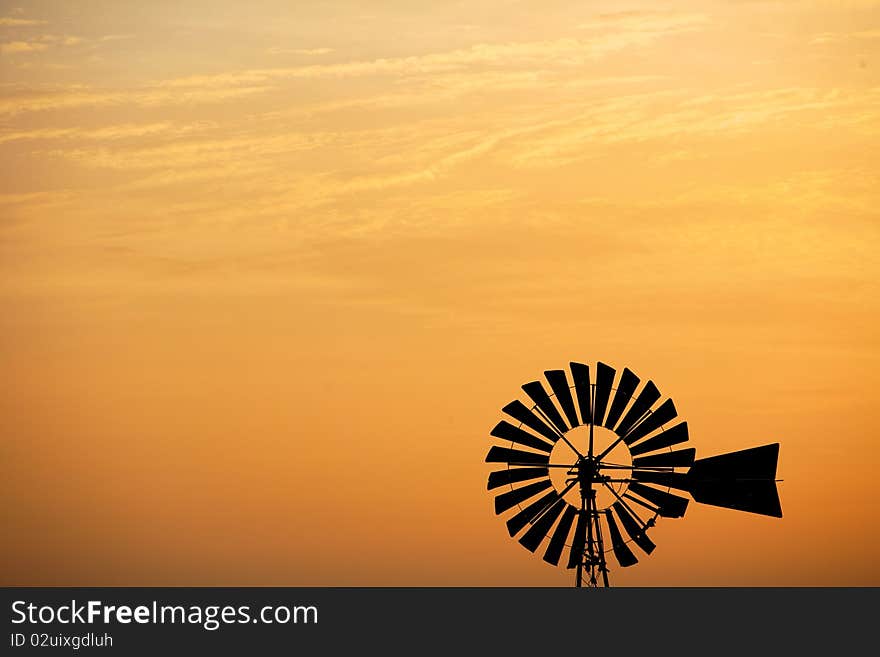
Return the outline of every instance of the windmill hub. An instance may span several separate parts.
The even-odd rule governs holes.
[[[590,429],[587,425],[571,428],[565,435],[567,440],[558,440],[551,451],[549,462],[549,477],[555,489],[559,492],[565,491],[564,498],[575,507],[579,507],[586,488],[592,483],[593,497],[596,508],[604,509],[613,505],[617,498],[609,485],[621,496],[626,491],[626,483],[622,481],[632,459],[625,444],[612,445],[618,436],[610,430],[603,427],[593,427],[594,456],[611,447],[611,451],[600,460],[589,456]],[[577,484],[569,488],[569,484],[576,480]]]
[[[578,461],[576,465],[578,483],[581,497],[595,497],[595,484],[599,484],[608,478],[600,474],[600,464],[595,458],[585,457]]]

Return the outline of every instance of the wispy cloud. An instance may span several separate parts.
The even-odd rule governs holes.
[[[9,17],[0,17],[0,27],[20,27],[42,25],[46,24],[46,21],[32,19],[28,19]]]
[[[582,30],[605,31],[612,29],[623,31],[654,32],[673,32],[688,31],[699,28],[709,22],[709,16],[699,13],[682,13],[667,11],[631,10],[600,14],[592,19],[579,24],[577,28]]]
[[[46,50],[49,48],[49,44],[43,42],[15,41],[0,43],[0,53],[11,54],[37,52]]]
[[[817,35],[810,40],[810,44],[815,45],[835,44],[851,40],[867,40],[880,39],[880,30],[862,30],[864,31],[844,32],[827,32]]]
[[[694,96],[686,90],[636,95],[605,99],[579,114],[562,127],[535,136],[526,142],[520,142],[510,160],[520,166],[552,167],[594,157],[596,146],[624,143],[679,139],[697,136],[722,139],[741,134],[783,119],[804,128],[854,127],[875,125],[880,118],[880,111],[873,104],[880,99],[880,88],[861,92],[842,93],[838,91],[813,88],[783,88],[776,89]]]
[[[47,34],[38,37],[39,42],[68,46],[78,45],[84,42],[83,38],[75,36]]]
[[[153,107],[163,105],[182,105],[222,101],[264,91],[269,87],[262,86],[239,86],[223,88],[190,88],[182,87],[177,89],[148,86],[130,89],[108,90],[95,89],[84,85],[73,85],[49,91],[27,90],[7,94],[6,98],[0,100],[0,115],[15,115],[25,112],[30,112],[128,104],[147,107]]]
[[[213,208],[230,221],[247,221],[333,206],[346,199],[406,188],[433,189],[477,161],[482,168],[558,169],[579,160],[608,156],[609,149],[635,144],[672,167],[696,157],[682,140],[700,136],[705,144],[756,131],[782,119],[803,129],[822,129],[828,114],[834,116],[836,130],[877,124],[877,111],[870,120],[859,119],[871,102],[865,96],[800,88],[730,92],[695,96],[687,90],[618,95],[586,103],[572,99],[562,106],[515,106],[506,112],[470,113],[467,121],[449,119],[362,130],[302,132],[282,122],[261,119],[220,130],[211,125],[180,126],[172,124],[120,125],[101,130],[54,131],[10,134],[8,139],[69,138],[77,137],[105,140],[143,137],[148,143],[61,146],[44,153],[80,166],[128,173],[129,178],[116,188],[142,191],[230,179],[260,201],[249,203],[246,208]],[[165,136],[185,136],[192,138],[165,140]],[[270,132],[258,128],[267,125],[275,126]]]
[[[158,146],[132,147],[113,149],[103,147],[66,149],[49,151],[51,155],[60,156],[85,165],[105,168],[125,170],[152,169],[172,169],[179,171],[183,169],[215,165],[223,161],[231,163],[239,162],[245,164],[248,160],[265,159],[277,154],[319,148],[328,137],[293,134],[274,134],[253,137],[202,139],[190,141],[176,141]],[[163,126],[162,131],[166,135],[170,128]],[[180,129],[179,134],[186,134],[186,129]]]
[[[18,141],[53,140],[61,139],[93,141],[112,141],[142,137],[167,136],[180,136],[216,127],[216,123],[206,122],[180,125],[170,122],[160,122],[147,124],[120,124],[94,128],[71,127],[65,128],[43,128],[0,133],[0,144]]]
[[[298,80],[329,80],[368,77],[389,77],[406,78],[409,90],[417,80],[436,94],[456,95],[470,90],[486,89],[487,76],[492,78],[496,85],[512,83],[519,87],[544,81],[543,70],[572,70],[626,48],[648,45],[664,35],[675,34],[684,29],[696,29],[701,23],[694,16],[678,17],[672,15],[623,25],[577,38],[568,37],[550,40],[477,44],[464,48],[409,56],[367,59],[336,63],[240,70],[207,75],[193,75],[161,80],[130,89],[98,90],[82,87],[46,93],[30,93],[0,101],[0,115],[51,109],[129,103],[140,105],[176,104],[214,101],[267,90]],[[39,47],[51,43],[76,44],[75,37],[68,37],[64,40],[33,41]],[[399,101],[405,91],[382,95]],[[316,54],[327,49],[314,49],[310,54]]]
[[[9,118],[0,139],[12,153],[28,153],[72,174],[69,179],[105,180],[103,190],[82,192],[107,203],[109,217],[118,205],[105,199],[138,197],[145,216],[155,216],[155,198],[187,198],[185,211],[236,226],[284,220],[306,231],[306,225],[334,222],[356,232],[386,225],[383,214],[398,215],[385,201],[392,195],[405,205],[425,194],[435,199],[486,175],[483,187],[514,189],[567,170],[577,162],[620,162],[636,153],[643,166],[686,169],[734,135],[744,141],[772,128],[825,129],[833,125],[861,136],[878,124],[877,90],[770,86],[763,80],[736,85],[720,79],[707,85],[667,67],[605,67],[609,54],[652,44],[662,37],[701,30],[710,23],[704,15],[655,12],[623,12],[598,16],[581,25],[576,37],[490,43],[404,56],[354,59],[224,71],[207,75],[180,75],[119,89],[75,85],[29,89],[8,85],[0,102],[0,115]],[[61,125],[38,127],[38,117],[23,117],[19,129],[12,129],[22,112],[93,107],[113,124],[92,126],[84,112],[75,116],[89,127],[64,125],[71,113],[48,117]],[[264,93],[259,102],[238,107],[206,105]],[[132,108],[152,108],[145,123],[127,123],[123,117]],[[321,55],[330,49],[289,49],[288,54]],[[300,91],[320,89],[309,101]],[[227,203],[225,194],[247,202]]]
[[[343,63],[304,66],[288,68],[254,69],[220,74],[191,76],[163,81],[161,86],[223,86],[260,83],[286,79],[310,79],[379,76],[421,75],[465,70],[483,66],[502,66],[510,68],[550,65],[554,67],[579,65],[631,46],[649,43],[663,34],[662,30],[635,30],[617,33],[596,35],[585,39],[565,38],[542,41],[502,43],[483,43],[460,49],[414,56],[351,61]]]
[[[335,50],[331,48],[298,48],[272,47],[266,50],[266,53],[272,55],[293,55],[310,57],[313,56],[319,56],[332,53]]]
[[[0,52],[9,54],[22,53],[28,53],[44,51],[55,46],[74,46],[82,44],[85,40],[80,37],[72,36],[62,36],[50,34],[46,34],[30,39],[26,41],[22,40],[0,43]]]

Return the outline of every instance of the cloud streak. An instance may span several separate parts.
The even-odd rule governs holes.
[[[84,39],[74,36],[62,36],[50,34],[46,34],[26,41],[22,40],[0,43],[0,53],[11,54],[18,54],[40,52],[48,50],[50,47],[61,46],[75,46],[83,43]]]
[[[595,156],[594,146],[700,137],[723,139],[754,130],[773,122],[788,121],[788,126],[799,125],[804,128],[855,127],[876,125],[880,118],[880,87],[853,94],[815,88],[784,88],[778,89],[695,96],[686,90],[606,99],[571,120],[561,129],[540,135],[518,147],[511,160],[520,166],[552,167]]]
[[[71,127],[67,128],[46,128],[0,133],[0,144],[21,141],[56,140],[114,141],[135,138],[160,136],[172,136],[176,137],[207,129],[217,127],[216,123],[206,122],[184,125],[180,125],[169,122],[160,122],[147,124],[124,124],[112,125],[96,128]]]
[[[0,100],[0,115],[12,116],[28,112],[36,112],[119,105],[134,105],[147,107],[185,105],[218,102],[266,91],[268,86],[239,86],[223,88],[174,88],[147,86],[132,89],[102,90],[83,85],[70,85],[49,91],[25,90],[10,94],[5,98]]]
[[[208,102],[271,89],[294,81],[341,80],[352,78],[387,77],[423,80],[438,76],[463,75],[485,75],[494,71],[504,75],[536,76],[541,69],[572,69],[628,48],[648,45],[663,37],[698,29],[707,22],[704,16],[664,16],[625,21],[581,38],[569,37],[536,41],[496,43],[480,43],[464,48],[418,55],[367,59],[333,63],[273,68],[259,68],[205,75],[193,75],[156,81],[132,89],[94,90],[83,87],[72,88],[67,93],[29,94],[22,98],[0,101],[0,114],[10,115],[53,109],[129,103],[140,105],[175,104],[204,101]],[[47,44],[75,45],[80,42],[74,36],[7,44],[11,52],[29,52],[46,49]],[[295,54],[314,56],[332,53],[330,48],[294,49]]]
[[[817,35],[810,40],[809,44],[816,45],[837,44],[851,40],[871,40],[880,39],[880,29],[875,30],[868,30],[849,32],[828,32]]]
[[[0,43],[0,53],[9,54],[28,53],[44,51],[48,49],[49,45],[43,42],[27,41],[13,41],[9,42]]]
[[[640,29],[629,29],[582,38],[564,38],[540,41],[500,43],[483,43],[450,51],[403,57],[386,58],[287,68],[257,69],[213,75],[192,76],[164,81],[158,84],[171,87],[184,86],[214,87],[241,84],[255,84],[287,79],[327,79],[374,76],[402,76],[452,72],[487,66],[502,66],[512,68],[542,66],[574,66],[629,47],[648,44],[663,36],[680,32],[685,28],[694,29],[703,23],[690,20],[685,22],[671,22],[669,26]]]
[[[326,55],[334,52],[334,48],[295,48],[273,47],[267,49],[265,53],[272,55],[295,55],[308,57]]]
[[[0,17],[0,27],[21,27],[42,25],[46,24],[46,21],[30,19],[26,19],[10,17]]]

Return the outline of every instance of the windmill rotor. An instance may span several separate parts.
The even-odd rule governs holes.
[[[696,460],[696,449],[685,445],[689,440],[687,422],[680,419],[672,399],[665,399],[653,381],[644,382],[628,367],[618,374],[613,367],[598,361],[594,367],[572,361],[568,368],[544,371],[544,381],[528,382],[521,387],[529,401],[514,400],[501,409],[505,417],[489,432],[495,440],[485,459],[487,463],[504,466],[489,473],[487,489],[495,493],[495,514],[505,516],[508,533],[533,554],[540,552],[547,563],[575,570],[575,586],[609,586],[609,557],[620,567],[631,567],[656,548],[648,534],[660,518],[683,518],[690,502],[776,517],[783,517],[775,481],[779,443],[770,444]]]

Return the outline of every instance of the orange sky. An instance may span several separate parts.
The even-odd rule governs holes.
[[[628,366],[674,399],[699,457],[779,441],[783,520],[691,504],[685,519],[662,519],[652,534],[658,549],[634,568],[611,572],[618,585],[880,585],[877,412],[880,215],[880,1],[523,2],[477,0],[429,3],[163,1],[0,2],[0,328],[3,584],[570,585],[572,572],[545,564],[509,538],[486,490],[488,433],[521,385],[573,360]]]

